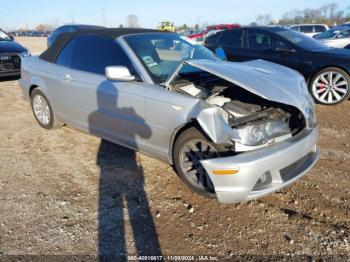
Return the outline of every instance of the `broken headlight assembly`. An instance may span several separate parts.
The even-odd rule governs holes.
[[[248,124],[242,127],[235,129],[240,139],[240,143],[244,145],[251,146],[256,146],[264,144],[275,138],[283,136],[290,135],[291,133],[290,129],[287,123],[281,120],[270,120],[254,123]]]

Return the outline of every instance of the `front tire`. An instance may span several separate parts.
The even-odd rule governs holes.
[[[184,183],[193,191],[205,197],[212,198],[216,197],[214,185],[206,171],[200,163],[200,160],[215,158],[219,157],[221,152],[226,150],[221,146],[211,142],[201,133],[196,128],[192,127],[183,132],[177,139],[175,143],[173,152],[174,166],[175,170]]]
[[[322,70],[315,75],[310,82],[309,86],[309,90],[315,101],[316,102],[325,105],[334,105],[342,102],[350,97],[350,78],[348,74],[344,70],[337,68],[333,67],[329,67]]]
[[[48,99],[40,89],[34,89],[31,94],[31,105],[34,116],[38,123],[42,128],[50,130],[51,129],[60,127],[63,125],[57,120],[56,120],[51,106]]]

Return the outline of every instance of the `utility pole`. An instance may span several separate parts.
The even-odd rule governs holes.
[[[105,8],[104,8],[100,11],[102,11],[102,25],[105,26],[106,26],[106,19]]]
[[[197,23],[200,28],[201,20],[202,16],[197,16]]]
[[[74,24],[74,17],[72,11],[70,15],[71,15],[71,24]]]

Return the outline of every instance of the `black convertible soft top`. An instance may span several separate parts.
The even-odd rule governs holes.
[[[52,45],[43,53],[38,57],[41,59],[49,62],[54,63],[58,55],[65,45],[73,38],[78,35],[96,35],[109,37],[114,39],[120,36],[132,34],[151,33],[164,33],[164,31],[155,30],[153,29],[131,28],[108,28],[104,29],[95,29],[69,33],[64,33],[60,34]]]

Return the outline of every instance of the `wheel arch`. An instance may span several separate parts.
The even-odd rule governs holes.
[[[34,76],[31,79],[31,84],[28,91],[29,93],[29,98],[34,89],[38,88],[47,96],[48,96],[48,92],[47,92],[45,83],[40,77]]]
[[[183,132],[192,127],[196,128],[196,129],[208,139],[208,141],[213,142],[213,139],[205,132],[196,118],[192,118],[190,121],[180,126],[175,129],[171,136],[169,148],[169,156],[170,164],[173,165],[174,161],[174,156],[173,152],[175,144],[178,138]]]
[[[31,97],[31,95],[34,90],[34,89],[39,88],[39,86],[34,84],[32,84],[29,89],[29,97]]]

